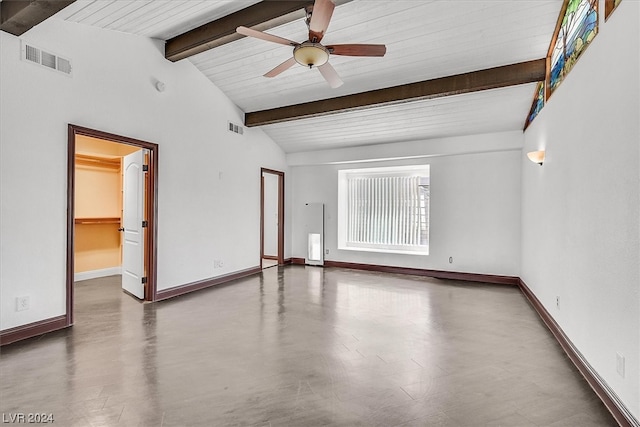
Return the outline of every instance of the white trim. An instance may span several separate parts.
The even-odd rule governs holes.
[[[364,246],[354,246],[352,247],[346,246],[342,247],[337,248],[343,250],[355,251],[366,252],[391,253],[392,254],[417,255],[429,255],[428,247],[425,251],[424,247],[420,247],[420,249],[413,250],[391,249],[383,247],[377,248],[373,247],[369,248]]]
[[[122,275],[122,269],[119,265],[118,267],[114,267],[89,271],[74,273],[74,281],[79,281],[97,278],[110,276],[115,275]]]

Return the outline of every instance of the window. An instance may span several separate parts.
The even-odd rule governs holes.
[[[569,72],[579,57],[594,38],[598,31],[598,0],[566,0],[561,12],[562,20],[559,20],[547,56],[547,71],[545,81],[538,84],[530,111],[525,122],[525,129],[533,121],[553,92],[560,84]],[[612,3],[609,7],[613,8],[619,0],[606,1]]]
[[[430,196],[429,165],[342,170],[339,171],[338,206],[338,249],[352,250],[427,255],[429,246],[429,202]]]
[[[568,0],[567,5],[563,19],[557,33],[557,38],[550,56],[551,62],[547,88],[549,96],[556,89],[574,65],[577,59],[582,53],[595,36],[598,30],[597,0]]]
[[[525,124],[525,130],[528,126],[534,119],[542,109],[544,106],[545,87],[544,82],[539,82],[537,86],[534,100]]]
[[[605,20],[607,20],[611,14],[621,1],[622,0],[605,0]]]

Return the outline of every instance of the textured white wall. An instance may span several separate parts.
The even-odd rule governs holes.
[[[326,260],[489,274],[518,276],[520,259],[520,193],[522,132],[511,132],[396,144],[392,144],[356,149],[334,150],[323,153],[298,153],[288,156],[290,162],[306,166],[291,166],[293,228],[292,233],[292,256],[304,258],[306,251],[306,236],[303,229],[301,209],[308,202],[325,203],[325,248],[329,250]],[[363,167],[393,166],[403,164],[431,164],[430,252],[428,256],[388,254],[337,250],[337,206],[338,170]],[[419,157],[414,159],[360,163],[330,164],[311,164],[315,161],[329,162],[388,158],[392,157]],[[453,263],[449,264],[449,257],[453,257]]]
[[[50,20],[29,31],[23,38],[32,44],[73,60],[73,78],[20,60],[20,39],[0,31],[0,97],[1,209],[0,328],[5,329],[64,314],[65,310],[66,184],[67,123],[71,123],[159,144],[158,247],[158,290],[252,267],[259,265],[259,234],[260,166],[286,171],[285,154],[260,130],[247,128],[243,136],[226,131],[227,120],[242,124],[242,113],[188,61],[173,63],[165,60],[161,49],[149,39],[72,23]],[[31,309],[15,312],[15,297],[30,295]],[[160,94],[154,87],[156,79],[165,82],[166,90]],[[214,260],[222,260],[223,268],[214,268]]]
[[[540,148],[546,149],[546,160],[542,168],[523,159],[522,199],[523,227],[521,276],[592,366],[638,418],[640,414],[640,341],[640,261],[639,219],[640,171],[639,147],[640,141],[640,65],[640,2],[623,1],[607,22],[601,22],[600,32],[525,134],[525,152]],[[616,373],[616,353],[621,353],[626,358],[626,371],[624,379]],[[555,307],[557,296],[560,300],[559,308]]]

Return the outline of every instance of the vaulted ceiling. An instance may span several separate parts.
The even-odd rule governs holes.
[[[295,152],[522,129],[534,95],[535,83],[544,77],[544,59],[563,3],[557,0],[526,0],[510,1],[488,0],[335,0],[336,7],[322,44],[365,43],[385,44],[388,50],[384,57],[354,57],[331,55],[330,62],[345,83],[339,88],[331,89],[317,70],[297,65],[271,79],[262,75],[292,56],[292,47],[238,35],[234,30],[240,24],[299,42],[307,40],[304,5],[312,1],[200,0],[77,0],[57,14],[54,18],[165,40],[167,60],[189,60],[245,113],[247,126],[260,126],[286,152]]]

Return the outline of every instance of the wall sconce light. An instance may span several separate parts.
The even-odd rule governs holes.
[[[531,161],[540,165],[542,165],[545,159],[545,153],[544,149],[539,151],[533,151],[528,153],[527,156]]]

